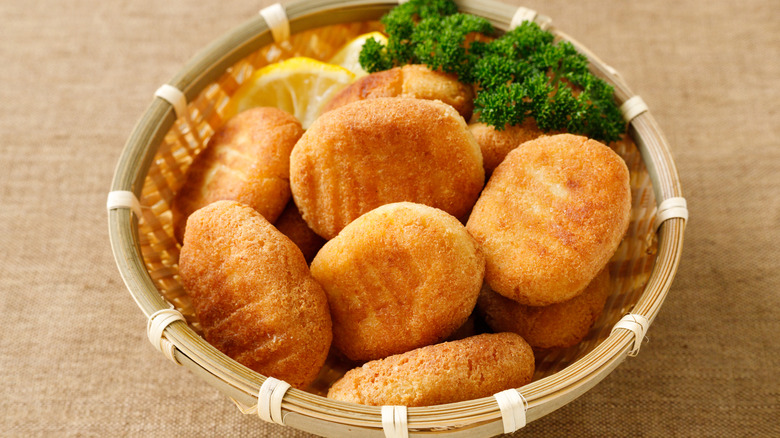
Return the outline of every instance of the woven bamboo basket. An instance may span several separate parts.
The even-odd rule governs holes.
[[[155,98],[129,137],[116,168],[111,192],[132,192],[142,208],[138,209],[109,207],[109,230],[113,252],[120,272],[135,301],[147,317],[174,306],[187,319],[169,324],[163,331],[172,359],[219,389],[245,413],[258,403],[258,392],[266,377],[248,369],[219,352],[202,338],[193,311],[178,279],[177,266],[179,248],[173,236],[169,205],[190,162],[224,121],[222,109],[240,84],[258,67],[295,56],[308,56],[326,61],[343,44],[356,35],[381,28],[377,20],[397,3],[386,1],[352,0],[316,2],[298,2],[285,6],[290,35],[275,43],[269,24],[261,14],[247,21],[198,53],[168,84],[183,92],[187,104],[177,109],[165,99]],[[535,380],[518,390],[526,400],[525,417],[529,422],[544,416],[581,395],[610,373],[641,341],[633,331],[612,329],[628,313],[645,317],[650,324],[659,311],[675,275],[682,248],[685,218],[672,217],[655,226],[662,200],[682,198],[678,176],[665,138],[652,116],[614,70],[573,39],[554,27],[548,17],[536,15],[534,19],[561,39],[570,41],[590,59],[593,72],[613,85],[618,104],[640,103],[640,110],[633,112],[625,139],[612,145],[625,160],[630,170],[633,202],[630,229],[608,266],[612,275],[612,291],[604,312],[586,338],[576,347],[538,354]],[[381,408],[334,401],[323,397],[328,385],[346,372],[344,366],[329,360],[317,381],[308,391],[290,389],[280,402],[284,425],[325,436],[385,436]],[[501,410],[493,396],[451,404],[408,408],[407,425],[409,435],[493,436],[505,432]],[[488,18],[500,32],[509,29],[518,8],[486,0],[457,1],[461,11]]]

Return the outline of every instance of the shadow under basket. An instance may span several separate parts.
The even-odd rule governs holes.
[[[295,56],[306,56],[325,61],[354,36],[382,28],[377,20],[398,3],[386,2],[328,0],[320,2],[301,2],[268,8],[202,50],[168,84],[174,96],[155,97],[130,136],[117,165],[110,192],[126,194],[141,205],[109,203],[109,231],[115,259],[126,286],[147,318],[164,309],[175,308],[187,319],[166,325],[163,336],[170,358],[196,374],[234,400],[242,412],[255,412],[260,389],[267,378],[233,361],[205,341],[178,276],[179,247],[173,236],[170,205],[194,156],[202,150],[214,132],[224,123],[223,108],[242,82],[257,68]],[[492,436],[512,431],[559,408],[593,387],[639,346],[645,331],[657,314],[670,287],[679,263],[687,214],[678,177],[666,140],[641,99],[633,95],[617,73],[576,41],[553,27],[549,18],[504,4],[484,0],[457,2],[461,11],[488,18],[500,33],[510,28],[519,16],[537,21],[561,39],[572,42],[590,61],[593,73],[610,83],[629,123],[625,138],[611,146],[628,164],[633,201],[630,228],[609,265],[612,290],[604,311],[586,338],[574,347],[538,354],[535,380],[516,391],[523,395],[522,423],[507,423],[507,413],[494,396],[437,406],[408,408],[401,429],[384,415],[382,408],[335,401],[322,397],[329,383],[344,374],[344,367],[330,360],[310,390],[289,389],[277,403],[275,421],[300,430],[326,436],[400,436],[436,433],[454,436]],[[641,331],[622,323],[627,315],[645,321]],[[682,214],[668,214],[667,201],[671,201]]]

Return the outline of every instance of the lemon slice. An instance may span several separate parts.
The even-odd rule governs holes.
[[[354,73],[358,77],[364,76],[368,74],[361,66],[359,62],[359,54],[364,44],[369,38],[373,38],[386,46],[388,41],[386,36],[380,32],[376,31],[360,35],[347,43],[329,60],[329,63],[338,65]]]
[[[321,62],[308,57],[296,57],[264,67],[254,72],[239,88],[225,107],[225,116],[229,118],[247,109],[255,107],[275,107],[293,114],[301,123],[305,130],[320,114],[322,109],[332,96],[354,80],[355,74],[340,66]]]

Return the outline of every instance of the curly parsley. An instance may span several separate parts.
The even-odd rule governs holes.
[[[432,69],[454,74],[463,82],[476,85],[475,109],[480,120],[501,130],[504,126],[521,124],[526,117],[532,117],[543,132],[562,131],[584,135],[606,142],[616,141],[625,130],[625,123],[615,102],[613,88],[588,70],[588,59],[578,52],[570,42],[554,42],[553,35],[531,22],[526,22],[492,41],[470,41],[469,36],[475,34],[492,35],[496,32],[490,22],[481,17],[459,13],[452,0],[411,0],[394,8],[381,19],[389,39],[386,46],[370,38],[364,45],[359,58],[362,68],[371,73],[407,64],[424,64]]]

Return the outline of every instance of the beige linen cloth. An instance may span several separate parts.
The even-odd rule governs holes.
[[[145,339],[145,319],[122,283],[109,247],[105,203],[115,164],[125,141],[158,86],[168,81],[197,51],[271,2],[242,0],[200,2],[191,0],[61,1],[3,0],[0,7],[0,322],[0,436],[303,436],[307,434],[242,415],[226,397],[182,368],[165,360]],[[601,383],[573,402],[519,431],[516,436],[780,436],[780,348],[780,248],[780,3],[776,0],[715,1],[681,0],[623,1],[503,0],[540,11],[618,70],[635,93],[643,97],[671,143],[690,211],[683,256],[675,282],[637,357],[628,359]]]

